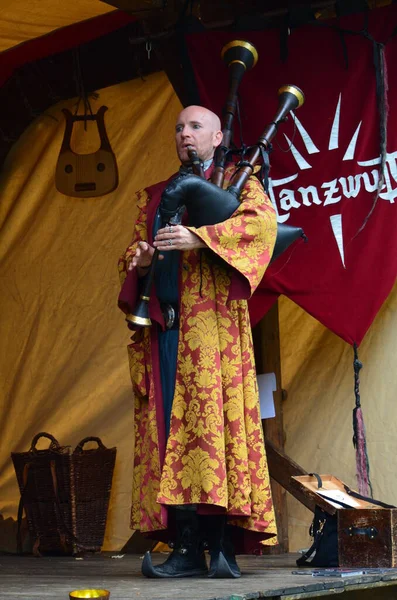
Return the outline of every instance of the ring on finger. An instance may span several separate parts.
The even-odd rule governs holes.
[[[171,246],[173,242],[172,243],[172,239],[168,239],[168,245],[170,245]]]

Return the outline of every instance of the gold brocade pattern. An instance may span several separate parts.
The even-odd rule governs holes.
[[[252,294],[261,281],[272,254],[275,242],[277,230],[275,212],[270,200],[264,193],[262,186],[256,177],[250,177],[240,197],[241,203],[231,218],[219,224],[197,228],[189,228],[205,242],[207,246],[230,265],[247,278]],[[229,179],[232,169],[226,169],[225,180],[225,187]]]
[[[135,194],[136,204],[139,209],[139,214],[135,226],[134,238],[124,254],[119,260],[118,265],[119,271],[119,275],[121,286],[124,284],[128,271],[128,267],[132,257],[135,253],[137,246],[140,241],[147,241],[147,230],[146,226],[147,206],[149,199],[149,197],[146,190],[140,190]]]
[[[127,347],[131,378],[134,395],[134,437],[135,441],[131,515],[131,525],[133,529],[139,529],[144,532],[156,530],[165,528],[161,508],[156,499],[159,491],[161,473],[154,390],[151,354],[150,330],[146,328],[135,333],[132,337],[132,343]],[[140,241],[147,241],[147,231],[146,222],[149,197],[146,191],[142,190],[136,194],[137,205],[140,210],[135,226],[134,238],[124,255],[119,259],[119,272],[121,284],[125,281],[128,270],[128,266]]]
[[[151,360],[150,333],[146,330],[141,333],[142,339],[134,341],[130,348],[132,354],[131,373],[135,394],[135,413],[136,443],[131,526],[142,531],[152,531],[164,527],[161,517],[161,505],[206,504],[224,507],[233,523],[242,527],[263,533],[267,543],[276,543],[276,531],[260,415],[251,331],[246,300],[228,300],[231,282],[231,267],[240,272],[248,282],[251,294],[258,285],[270,260],[276,233],[275,211],[256,178],[250,178],[242,194],[240,206],[229,220],[217,225],[192,229],[223,261],[213,260],[213,252],[195,250],[184,252],[181,287],[178,361],[170,430],[161,475],[156,427],[153,378],[150,370]],[[120,262],[122,273],[139,239],[146,239],[144,195],[140,194],[138,200],[142,204],[134,241]]]

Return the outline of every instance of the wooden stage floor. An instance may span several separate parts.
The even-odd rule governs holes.
[[[278,600],[300,600],[306,598],[334,598],[336,594],[342,594],[341,600],[397,600],[397,575],[358,576],[343,578],[314,578],[310,575],[294,575],[296,555],[264,556],[260,557],[250,556],[238,557],[243,574],[242,578],[237,580],[213,580],[205,578],[166,580],[144,578],[140,572],[141,556],[129,554],[121,555],[108,553],[78,559],[71,557],[0,556],[0,600],[69,600],[69,592],[77,589],[102,588],[110,591],[110,600],[259,600],[263,598]],[[156,554],[153,562],[163,562],[164,555]]]

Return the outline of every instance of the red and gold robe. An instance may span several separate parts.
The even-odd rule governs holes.
[[[275,241],[277,224],[274,208],[256,177],[250,177],[242,193],[240,206],[228,220],[216,225],[190,228],[211,250],[193,250],[181,252],[179,292],[180,314],[177,368],[169,438],[166,442],[164,424],[157,340],[158,324],[164,325],[158,301],[153,293],[149,305],[149,313],[154,326],[135,332],[128,348],[135,403],[135,440],[131,527],[147,533],[167,529],[167,506],[195,504],[205,511],[227,513],[229,522],[257,534],[255,538],[271,544],[276,543],[276,529],[260,414],[251,330],[246,299],[253,293],[261,280],[270,260]],[[128,265],[140,240],[152,242],[153,219],[167,181],[137,193],[139,212],[132,241],[119,263],[122,288],[118,304],[125,313],[131,313],[138,299],[139,287],[135,270],[128,271]],[[226,186],[231,174],[227,169],[225,180]]]

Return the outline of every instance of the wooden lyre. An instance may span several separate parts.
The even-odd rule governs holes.
[[[67,109],[62,109],[66,121],[65,132],[56,167],[55,178],[55,184],[58,191],[66,195],[76,197],[94,197],[104,195],[114,190],[118,184],[118,173],[116,159],[111,147],[106,131],[104,121],[104,114],[107,110],[107,106],[101,106],[96,114],[86,115],[74,115]],[[96,152],[87,154],[78,154],[73,151],[70,144],[73,126],[76,121],[87,121],[96,121],[100,140],[100,147]]]

